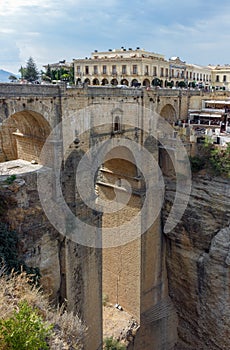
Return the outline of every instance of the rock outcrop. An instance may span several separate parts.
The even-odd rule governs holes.
[[[167,234],[167,264],[169,284],[169,292],[177,311],[179,320],[178,331],[179,340],[175,349],[180,350],[230,350],[230,226],[230,181],[218,178],[213,178],[202,176],[195,176],[193,180],[192,190],[189,203],[181,221],[173,231]],[[175,194],[175,183],[171,180],[167,179],[165,203],[163,214],[164,219],[168,216]]]

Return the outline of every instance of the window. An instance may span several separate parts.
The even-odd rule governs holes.
[[[127,74],[127,69],[126,65],[122,65],[122,74]]]
[[[85,66],[85,74],[89,74],[89,66]]]
[[[155,66],[153,66],[153,76],[157,76],[157,67]]]
[[[227,82],[227,76],[225,75],[223,75],[223,82]]]
[[[190,79],[192,79],[192,73],[191,71],[189,77],[190,75]]]
[[[103,74],[107,74],[107,66],[105,65],[103,65]]]
[[[137,66],[138,65],[133,65],[133,74],[137,74],[138,73]]]
[[[96,64],[94,67],[94,74],[98,74],[98,66]]]
[[[164,68],[161,68],[160,71],[160,76],[163,77],[164,75]]]
[[[81,73],[80,66],[77,66],[77,74],[80,74]]]
[[[168,77],[169,73],[169,71],[167,67],[165,70],[165,76]]]
[[[172,76],[174,79],[174,69],[172,69]]]
[[[149,75],[149,66],[147,64],[145,67],[145,75]]]
[[[216,75],[216,82],[219,82],[219,75]]]
[[[114,120],[114,129],[113,127],[115,133],[116,132],[117,132],[121,130],[120,120],[119,116],[116,116]]]
[[[116,69],[116,65],[113,65],[112,68],[112,74],[116,74],[117,73]]]

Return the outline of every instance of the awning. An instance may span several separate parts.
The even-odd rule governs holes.
[[[207,100],[203,102],[211,104],[217,104],[230,105],[230,100],[225,101],[227,100]]]
[[[220,118],[223,116],[219,114],[207,114],[203,113],[198,115],[201,117],[208,117],[208,118],[210,117],[213,118],[211,117],[216,118]]]

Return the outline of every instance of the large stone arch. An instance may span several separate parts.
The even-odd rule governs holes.
[[[141,262],[140,249],[140,241],[136,240],[124,246],[115,247],[103,249],[103,256],[102,261],[103,271],[102,275],[103,287],[103,294],[107,296],[110,303],[119,303],[127,311],[132,315],[139,319],[140,285],[140,280],[141,276],[140,271]],[[131,151],[127,148],[123,146],[119,146],[112,149],[105,157],[102,167],[100,171],[99,180],[97,184],[97,190],[99,197],[106,201],[119,201],[115,196],[115,191],[125,192],[125,186],[122,182],[122,179],[128,181],[132,188],[138,190],[138,170],[135,164],[135,160]],[[111,227],[115,227],[119,230],[121,223],[127,222],[133,218],[141,208],[142,202],[141,196],[137,194],[132,194],[128,203],[122,210],[111,213],[104,213],[102,217],[102,233],[104,228]],[[133,282],[133,275],[127,272],[132,270],[137,278]],[[138,229],[135,226],[134,230]]]
[[[170,104],[167,104],[161,109],[160,114],[164,119],[166,119],[170,124],[174,124],[176,122],[177,118],[177,116],[175,108]]]
[[[51,131],[50,125],[48,122],[41,114],[31,110],[22,110],[24,111],[17,112],[13,114],[7,119],[4,121],[0,130],[2,144],[0,146],[1,151],[0,161],[5,161],[18,159],[22,159],[28,161],[34,160],[39,163],[40,161],[40,153],[43,146],[47,138]]]

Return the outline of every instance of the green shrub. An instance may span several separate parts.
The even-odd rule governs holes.
[[[204,145],[200,148],[199,152],[199,156],[190,157],[190,163],[192,172],[197,172],[204,169],[209,173],[213,175],[226,177],[230,179],[230,143],[228,143],[227,148],[223,149],[218,148],[211,144],[209,139],[206,137]]]
[[[125,350],[126,348],[126,346],[122,344],[118,341],[112,337],[107,337],[109,338],[105,338],[103,344],[104,342],[104,346],[103,349],[106,350]]]
[[[210,156],[209,160],[212,167],[216,175],[223,175],[228,177],[229,179],[230,177],[230,142],[225,150],[211,149],[210,152]]]
[[[6,183],[10,185],[11,184],[13,183],[16,178],[16,175],[12,175],[8,177],[7,178],[5,181]]]
[[[192,172],[197,172],[203,169],[205,165],[205,159],[201,157],[197,156],[193,156],[195,157],[190,157],[190,163]]]
[[[24,302],[19,303],[19,310],[14,312],[12,317],[4,320],[0,320],[0,341],[1,349],[5,350],[44,350],[49,349],[47,344],[47,340],[51,332],[52,326],[46,324],[38,314],[36,310],[29,306],[27,302],[23,301]]]

